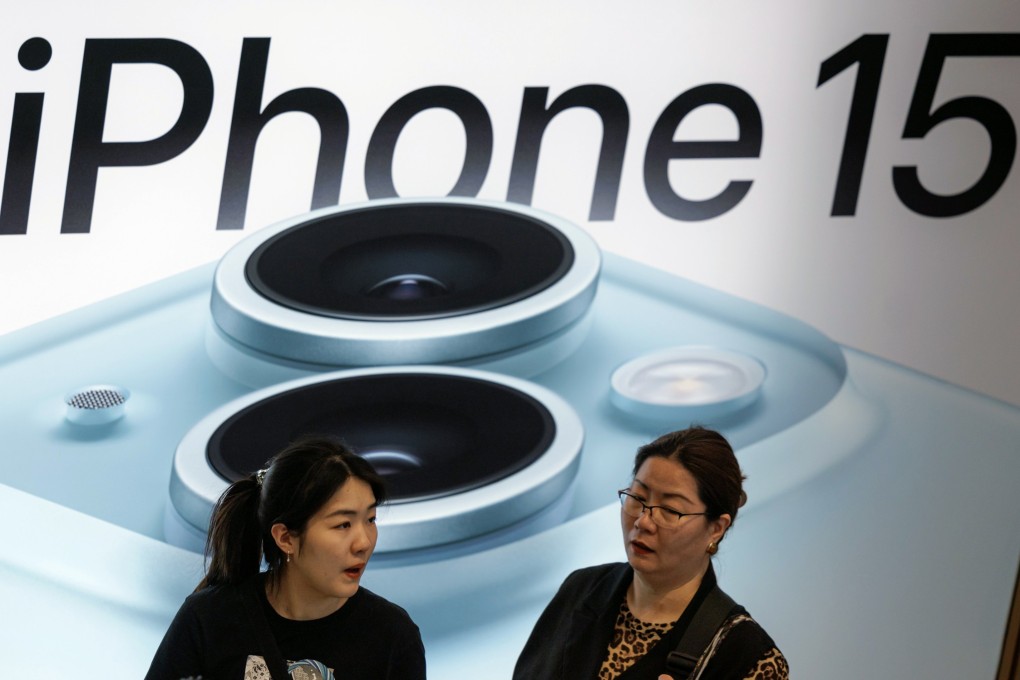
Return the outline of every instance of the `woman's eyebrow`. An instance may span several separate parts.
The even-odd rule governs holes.
[[[341,508],[333,511],[327,514],[326,517],[329,518],[336,516],[356,516],[362,512],[354,509]],[[367,508],[366,512],[376,509],[378,507],[378,503],[374,503]]]
[[[659,491],[660,495],[664,498],[677,498],[689,503],[695,502],[682,493],[676,492],[671,492]],[[645,490],[651,490],[650,486],[639,479],[635,478],[632,482],[640,486]]]

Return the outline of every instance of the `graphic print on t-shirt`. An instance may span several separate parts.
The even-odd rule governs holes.
[[[335,680],[334,671],[318,661],[307,659],[297,661],[288,661],[288,672],[292,680]],[[271,680],[271,676],[267,665],[263,657],[256,655],[248,655],[246,663],[245,672],[243,680]]]

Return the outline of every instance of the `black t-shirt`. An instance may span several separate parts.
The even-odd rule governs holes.
[[[171,624],[153,659],[146,680],[177,680],[192,678],[207,680],[268,680],[269,676],[254,630],[239,597],[239,589],[254,587],[281,654],[291,666],[291,676],[297,680],[330,679],[330,672],[339,680],[425,680],[424,650],[418,628],[403,609],[362,588],[333,614],[317,620],[295,621],[279,616],[267,602],[261,577],[258,582],[235,586],[215,586],[204,589],[188,597]]]

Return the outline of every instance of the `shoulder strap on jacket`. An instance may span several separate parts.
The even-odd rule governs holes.
[[[272,680],[290,680],[290,675],[269,626],[255,588],[259,587],[261,580],[257,578],[250,582],[242,585],[235,591],[241,601],[270,674]]]
[[[716,586],[707,594],[681,638],[674,651],[670,652],[667,658],[667,670],[677,680],[686,680],[693,671],[698,661],[717,631],[733,610],[739,607],[729,596]]]

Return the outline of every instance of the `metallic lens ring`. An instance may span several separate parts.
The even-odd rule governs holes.
[[[254,350],[285,359],[330,366],[352,366],[442,363],[467,361],[528,345],[551,335],[573,323],[587,311],[595,295],[602,258],[598,246],[586,232],[572,223],[526,206],[459,198],[435,199],[388,199],[315,211],[266,228],[239,242],[221,259],[214,278],[211,306],[213,320],[226,335]],[[307,223],[358,211],[418,206],[456,208],[534,224],[538,222],[564,238],[573,252],[573,262],[560,278],[531,296],[489,309],[440,318],[370,320],[329,317],[277,304],[255,290],[245,273],[249,260],[264,243],[283,232]]]
[[[340,371],[287,382],[254,392],[218,408],[195,425],[182,439],[175,454],[170,483],[170,498],[174,509],[183,520],[200,531],[207,529],[213,506],[229,483],[212,468],[207,453],[208,442],[226,421],[247,408],[286,392],[333,381],[371,377],[406,376],[441,376],[475,380],[520,393],[527,399],[536,401],[548,412],[554,431],[548,444],[538,457],[521,469],[485,485],[422,500],[398,501],[383,507],[379,514],[380,531],[377,553],[396,552],[444,545],[473,538],[509,527],[541,512],[568,492],[579,468],[584,428],[578,415],[563,399],[546,388],[527,381],[489,372],[463,368],[432,366],[402,366]],[[382,466],[399,462],[403,468],[414,467],[415,460],[409,456],[397,461],[397,453],[385,451],[374,463]]]

